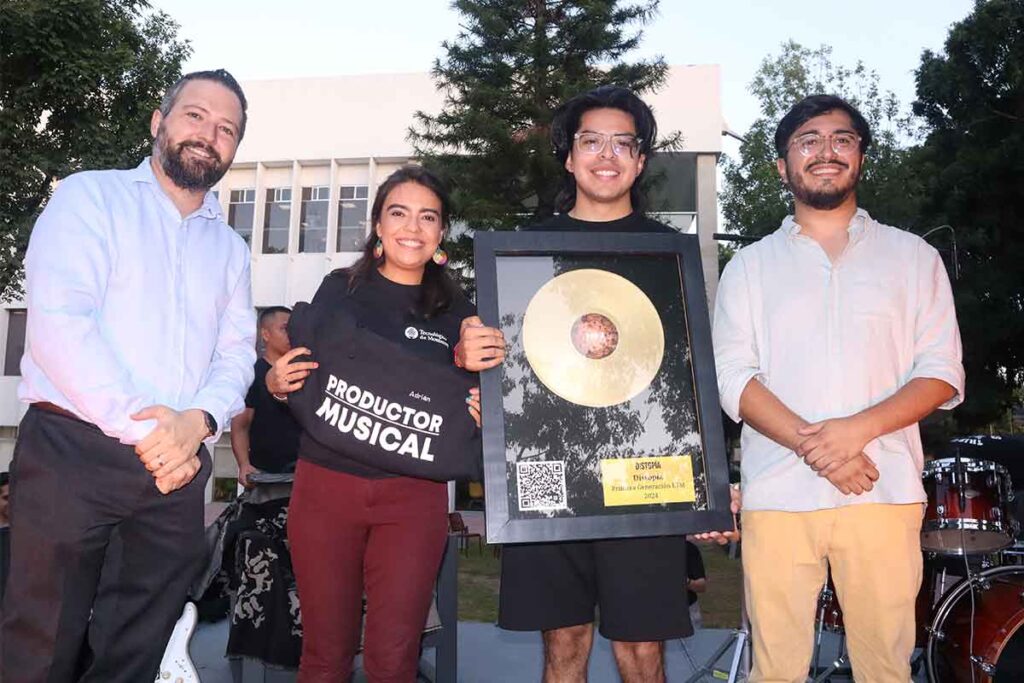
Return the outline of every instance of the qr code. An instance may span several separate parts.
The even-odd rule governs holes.
[[[519,511],[563,509],[567,507],[565,469],[563,461],[542,461],[538,462],[517,462],[517,485]]]

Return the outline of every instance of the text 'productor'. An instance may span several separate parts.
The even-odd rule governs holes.
[[[401,405],[330,375],[325,392],[326,396],[316,414],[343,433],[350,433],[355,438],[388,451],[426,461],[434,461],[434,454],[430,452],[431,437],[439,435],[443,420],[442,416]]]

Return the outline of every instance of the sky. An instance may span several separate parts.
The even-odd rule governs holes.
[[[809,47],[832,45],[834,63],[851,66],[859,60],[879,73],[883,90],[892,90],[905,105],[914,98],[914,72],[925,49],[941,51],[950,26],[970,13],[974,0],[862,0],[844,3],[798,0],[661,0],[659,14],[644,29],[644,39],[632,58],[664,57],[669,64],[717,64],[721,66],[723,112],[729,128],[742,133],[758,115],[757,102],[746,90],[758,66],[766,56],[777,54],[782,43],[790,39]],[[189,40],[194,51],[184,70],[225,67],[241,80],[374,73],[429,71],[436,59],[443,56],[442,42],[457,37],[460,19],[447,0],[152,0],[152,4],[172,16],[180,25],[179,35]]]

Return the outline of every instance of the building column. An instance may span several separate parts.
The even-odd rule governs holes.
[[[301,167],[299,161],[293,160],[291,172],[291,194],[288,247],[287,252],[290,256],[290,260],[294,262],[294,256],[299,250],[299,238],[302,200]]]
[[[252,238],[252,252],[254,259],[258,259],[262,254],[263,237],[266,206],[265,165],[261,162],[257,162],[255,177],[255,201],[253,215]]]
[[[698,154],[697,159],[697,230],[709,309],[712,311],[717,290],[719,276],[718,267],[718,247],[713,235],[717,232],[718,205],[717,200],[717,154]]]
[[[337,159],[331,159],[330,163],[329,178],[329,202],[327,218],[327,234],[326,238],[327,242],[325,252],[326,255],[337,253],[338,227],[339,217],[340,187],[338,181],[338,164]]]

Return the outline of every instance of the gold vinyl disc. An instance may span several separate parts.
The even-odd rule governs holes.
[[[539,379],[552,392],[569,402],[591,407],[607,407],[630,400],[646,388],[657,374],[663,359],[665,343],[662,322],[652,302],[637,286],[622,276],[600,269],[579,269],[554,277],[539,289],[528,305],[524,317],[522,335],[526,358]]]

